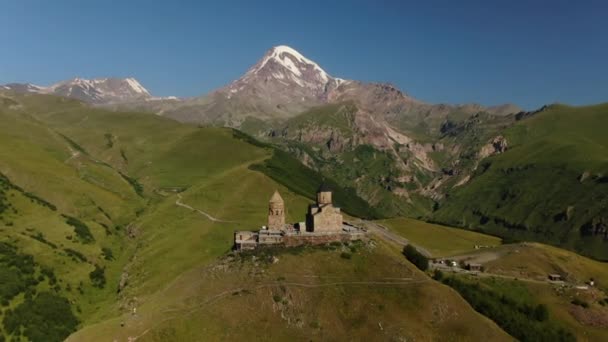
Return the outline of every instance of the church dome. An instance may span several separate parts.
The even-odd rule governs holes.
[[[317,193],[326,192],[332,192],[332,190],[330,186],[325,182],[321,184],[317,191]]]

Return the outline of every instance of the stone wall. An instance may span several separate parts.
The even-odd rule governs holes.
[[[325,244],[338,241],[339,242],[347,242],[355,239],[354,235],[346,234],[334,234],[330,235],[307,235],[283,236],[283,242],[286,247],[291,247],[308,244],[311,245],[318,245]],[[358,238],[361,236],[355,236]]]

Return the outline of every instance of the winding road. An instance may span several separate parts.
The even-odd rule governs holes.
[[[424,255],[428,258],[431,258],[432,256],[430,252],[424,248],[410,243],[410,241],[402,236],[392,231],[386,227],[376,222],[358,219],[349,222],[349,224],[366,229],[371,232],[390,242],[396,243],[398,245],[403,247],[410,244],[414,246],[420,253]]]

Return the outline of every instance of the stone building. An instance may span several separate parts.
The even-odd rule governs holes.
[[[322,184],[317,192],[317,204],[310,204],[306,218],[306,231],[318,233],[340,233],[343,229],[343,218],[339,207],[333,207],[331,189],[326,184]]]
[[[269,202],[268,209],[268,225],[257,231],[236,231],[234,236],[235,250],[251,250],[263,246],[279,245],[284,246],[295,246],[305,244],[322,244],[337,241],[343,242],[361,239],[365,236],[365,231],[360,228],[343,223],[343,219],[340,209],[333,206],[331,189],[326,185],[322,185],[318,190],[316,203],[309,206],[306,216],[306,222],[301,222],[294,224],[285,224],[285,204],[279,193],[275,191]]]
[[[267,229],[270,230],[283,230],[285,226],[285,208],[284,201],[276,189],[269,202],[268,224]]]

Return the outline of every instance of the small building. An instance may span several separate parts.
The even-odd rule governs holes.
[[[561,275],[557,274],[549,274],[548,277],[550,281],[562,281],[562,279]]]
[[[234,235],[235,247],[238,250],[252,250],[256,248],[258,244],[258,233],[250,231],[236,231]]]
[[[479,272],[481,272],[483,268],[484,267],[480,264],[476,263],[467,263],[466,265],[466,269],[470,271]]]

